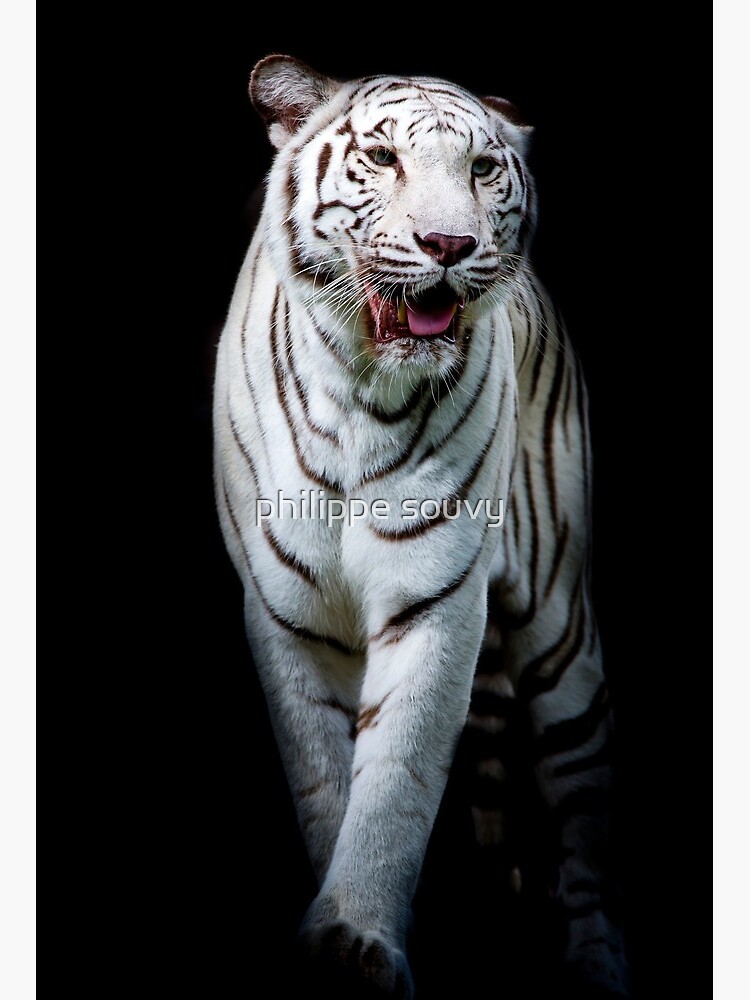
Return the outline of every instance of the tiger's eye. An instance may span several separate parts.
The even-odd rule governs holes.
[[[383,166],[391,166],[396,164],[397,160],[396,154],[390,149],[386,147],[380,146],[367,150],[367,155],[376,165]]]
[[[491,173],[496,163],[488,157],[478,157],[472,164],[471,170],[473,175],[477,177],[486,177]]]

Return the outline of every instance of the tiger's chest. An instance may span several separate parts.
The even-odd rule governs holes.
[[[364,649],[376,623],[428,594],[457,564],[458,556],[478,551],[490,530],[499,542],[502,527],[488,527],[487,513],[504,500],[511,461],[514,381],[510,325],[497,315],[475,326],[473,339],[452,386],[388,379],[385,393],[379,381],[353,375],[335,362],[308,319],[296,313],[293,302],[287,317],[275,286],[267,289],[260,269],[244,311],[223,342],[217,375],[217,397],[227,419],[217,421],[218,457],[233,496],[235,518],[248,547],[253,574],[266,583],[275,608],[284,617],[337,639],[352,650]],[[448,516],[469,499],[478,516]],[[241,551],[235,561],[243,573]]]
[[[300,489],[278,487],[284,480],[284,453],[280,453],[277,474],[269,477],[276,485],[262,511],[269,516],[257,526],[257,513],[245,512],[252,523],[254,565],[259,578],[272,583],[275,606],[287,619],[304,621],[321,634],[332,635],[351,651],[364,650],[379,623],[430,593],[449,570],[483,547],[489,533],[499,546],[503,525],[488,526],[487,514],[499,511],[503,486],[498,487],[497,498],[479,503],[455,496],[464,469],[461,463],[447,462],[443,456],[434,456],[420,464],[407,464],[382,476],[361,477],[358,485],[347,491],[330,490],[312,481]],[[502,480],[502,451],[494,459]],[[464,459],[471,453],[465,445]]]

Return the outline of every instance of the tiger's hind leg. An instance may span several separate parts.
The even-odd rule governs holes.
[[[598,669],[598,640],[594,631],[577,652],[578,639],[566,652],[550,656],[548,650],[532,657],[519,681],[519,698],[528,712],[530,727],[530,756],[540,796],[547,810],[545,823],[553,880],[550,888],[565,925],[565,965],[578,996],[627,996],[627,973],[616,898],[617,875],[611,858],[610,837],[612,802],[612,717],[606,682]],[[576,632],[567,632],[569,642]]]
[[[506,629],[506,660],[522,712],[527,716],[525,757],[533,769],[543,812],[534,819],[543,825],[542,844],[547,855],[540,862],[553,873],[549,889],[561,916],[565,936],[564,961],[575,997],[628,996],[628,978],[616,901],[617,880],[610,854],[610,820],[612,804],[611,711],[595,620],[591,608],[585,566],[572,574],[570,565],[547,597],[537,594],[534,615],[519,614],[517,602],[508,614]]]
[[[477,972],[479,982],[493,982],[500,968],[510,997],[529,989],[529,971],[539,964],[536,957],[544,948],[550,921],[540,924],[540,916],[548,912],[546,888],[538,870],[530,862],[534,853],[528,834],[534,830],[534,820],[528,809],[528,771],[525,754],[526,720],[517,697],[502,637],[497,586],[489,586],[488,615],[483,647],[475,671],[471,703],[456,762],[471,809],[475,842],[471,868],[476,894],[472,904],[474,917],[472,966]],[[534,904],[542,899],[542,909]]]
[[[562,339],[562,331],[551,329],[544,349],[519,380],[519,438],[512,491],[506,514],[499,597],[506,668],[527,719],[528,751],[543,809],[536,823],[545,832],[539,846],[549,857],[553,877],[550,888],[562,918],[566,967],[578,998],[590,994],[628,996],[627,969],[616,907],[616,872],[612,863],[609,832],[612,804],[611,715],[598,632],[590,592],[590,466],[585,389],[580,368]]]
[[[491,587],[485,638],[474,675],[470,708],[462,740],[462,750],[466,757],[469,774],[469,793],[476,844],[484,853],[493,855],[493,868],[501,868],[504,880],[510,886],[517,890],[518,873],[512,871],[514,864],[508,826],[514,780],[518,717],[518,707],[511,679],[506,670],[500,630],[493,612],[497,602]]]

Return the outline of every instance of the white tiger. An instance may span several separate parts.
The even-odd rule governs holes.
[[[606,832],[609,708],[589,590],[589,454],[585,385],[561,323],[526,258],[535,220],[535,193],[525,162],[530,132],[505,100],[480,98],[442,80],[380,76],[339,84],[289,57],[272,55],[255,66],[250,92],[276,150],[262,216],[239,278],[218,352],[215,392],[215,478],[225,542],[245,587],[247,631],[310,857],[321,886],[301,929],[310,955],[341,962],[394,996],[413,995],[405,938],[413,894],[459,736],[466,723],[474,731],[484,792],[474,811],[477,836],[485,844],[502,837],[501,797],[485,786],[505,780],[501,741],[505,706],[517,698],[531,712],[539,788],[558,824],[560,848],[557,893],[567,917],[566,962],[581,981],[626,994],[620,933],[602,909],[601,840]],[[329,522],[319,517],[258,517],[257,499],[300,498],[301,491],[321,501],[358,499],[363,516]],[[503,527],[493,525],[490,502],[504,501]],[[403,500],[416,500],[416,517],[403,516]]]

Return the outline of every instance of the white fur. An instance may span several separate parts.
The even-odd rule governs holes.
[[[525,257],[521,219],[533,226],[533,184],[523,164],[527,133],[464,91],[439,81],[386,79],[337,85],[280,56],[256,69],[252,91],[279,152],[270,175],[265,210],[239,278],[219,350],[215,395],[217,503],[228,548],[245,586],[248,634],[320,890],[304,926],[313,953],[327,928],[381,943],[390,959],[375,977],[392,986],[400,974],[409,983],[404,941],[409,908],[457,739],[466,721],[475,666],[485,630],[487,590],[491,580],[503,581],[505,612],[518,615],[536,592],[536,615],[506,637],[506,669],[484,689],[514,691],[527,664],[563,636],[571,607],[580,607],[586,639],[555,689],[530,700],[535,731],[585,710],[602,677],[598,642],[584,575],[588,539],[583,466],[587,445],[575,401],[584,388],[563,332]],[[450,269],[449,279],[460,296],[472,293],[472,265],[482,254],[496,273],[482,297],[466,306],[461,329],[472,329],[469,345],[427,344],[413,357],[395,345],[377,350],[371,344],[361,275],[375,281],[391,261],[412,263],[411,289],[430,286],[444,271],[414,243],[414,232],[471,235],[479,242],[473,256]],[[254,516],[256,498],[320,488],[301,468],[294,441],[308,466],[340,484],[341,497],[384,498],[395,512],[404,497],[444,498],[458,491],[496,425],[484,462],[468,492],[468,499],[502,498],[508,514],[502,529],[464,516],[403,542],[383,541],[366,521],[350,525],[276,518],[270,525],[276,544],[299,557],[315,584],[283,562]],[[468,355],[459,383],[441,394],[410,460],[374,482],[369,479],[399,455],[445,376],[458,372],[463,349]],[[598,727],[589,746],[542,760],[539,770],[541,789],[552,806],[576,783],[553,778],[554,767],[596,749],[605,736]],[[349,145],[353,136],[359,148],[383,144],[398,151],[401,167],[370,170],[365,195],[346,172],[365,173],[367,161]],[[545,411],[556,380],[568,401],[553,422],[554,498],[544,463]],[[404,609],[448,587],[468,568],[464,583],[412,619],[403,635],[383,628]],[[471,183],[471,162],[489,147],[501,166],[494,188]],[[397,411],[423,381],[429,388],[412,412],[393,424],[374,418],[367,406]],[[563,521],[570,534],[554,587],[544,593]],[[482,385],[478,401],[450,438],[423,462],[420,457],[444,439]],[[577,860],[561,868],[561,891],[587,865]],[[328,285],[297,273],[300,253],[310,276],[329,268]],[[539,673],[551,672],[575,640],[569,638]],[[334,639],[351,653],[306,638],[308,632]],[[482,771],[502,781],[506,770],[498,761]],[[352,741],[350,724],[358,716],[367,723]],[[386,116],[385,136],[367,134]],[[580,959],[573,928],[569,960]],[[529,485],[536,496],[536,523],[530,511]],[[282,410],[279,382],[292,420]],[[353,223],[374,208],[358,230]],[[385,527],[399,528],[395,514]]]

